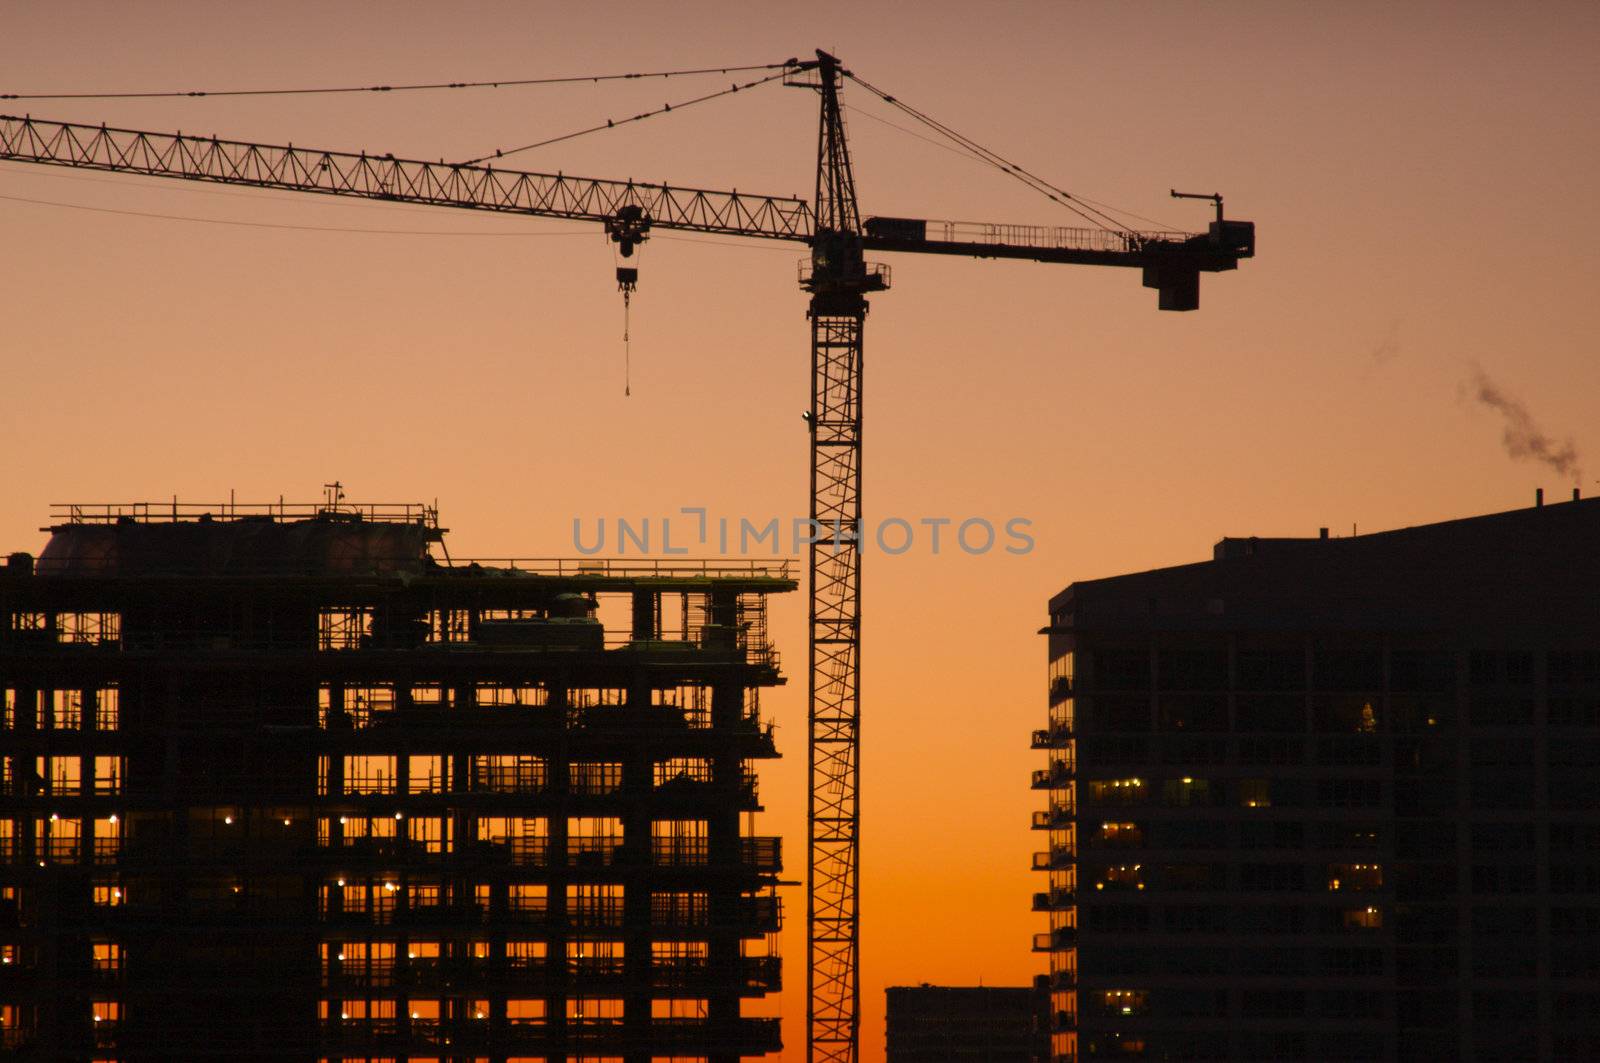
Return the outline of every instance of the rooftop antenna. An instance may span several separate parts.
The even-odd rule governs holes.
[[[325,496],[325,508],[332,512],[337,512],[339,504],[345,497],[342,482],[337,481],[323,484]]]

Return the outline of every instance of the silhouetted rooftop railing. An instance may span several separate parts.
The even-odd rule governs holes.
[[[282,498],[275,502],[241,503],[232,500],[209,503],[187,502],[174,498],[169,501],[146,501],[51,504],[52,521],[58,524],[113,524],[126,521],[141,523],[170,523],[208,520],[217,521],[266,520],[279,522],[321,519],[389,523],[419,524],[438,529],[438,507],[419,502],[348,502],[288,503]]]
[[[391,575],[403,570],[413,575],[456,576],[495,578],[542,577],[680,581],[709,579],[790,581],[792,577],[789,559],[693,559],[479,558],[442,560],[428,556],[367,557],[340,559],[335,567],[325,558],[292,558],[262,562],[230,563],[218,571],[203,574],[233,577],[359,577],[365,575]],[[38,560],[37,575],[112,576],[129,564],[118,556],[66,555]],[[156,575],[183,575],[202,567],[174,562],[160,568]],[[98,518],[93,523],[116,523]],[[91,523],[87,520],[61,523]]]
[[[489,558],[455,559],[438,567],[453,573],[477,570],[497,570],[506,575],[527,575],[640,579],[656,577],[674,579],[699,577],[790,579],[790,560],[781,558],[741,560],[725,559],[694,559],[668,560],[642,557],[636,558]]]

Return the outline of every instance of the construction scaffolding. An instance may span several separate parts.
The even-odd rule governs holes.
[[[777,1019],[743,1017],[740,1002],[779,989],[780,839],[754,835],[758,760],[778,755],[758,691],[783,681],[765,631],[765,595],[796,589],[784,566],[705,562],[437,561],[429,549],[443,537],[433,506],[347,506],[336,496],[323,506],[139,504],[61,507],[40,557],[14,553],[0,571],[0,1035],[1,1047],[49,1058],[686,1058],[731,1061],[781,1048]]]

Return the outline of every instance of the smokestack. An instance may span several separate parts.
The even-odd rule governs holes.
[[[1542,488],[1536,488],[1535,503],[1536,507],[1542,507],[1544,503],[1544,493]]]
[[[1329,537],[1329,527],[1321,527],[1319,530],[1319,538],[1326,541]]]
[[[1580,500],[1580,488],[1575,486],[1572,492],[1572,501],[1576,502]]]

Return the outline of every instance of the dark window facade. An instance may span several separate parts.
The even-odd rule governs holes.
[[[1592,983],[1600,971],[1600,679],[1600,502],[1581,502],[1340,540],[1224,540],[1210,563],[1072,585],[1050,602],[1051,743],[1043,786],[1052,812],[1034,820],[1049,836],[1048,889],[1033,899],[1051,928],[1034,942],[1048,963],[1053,1059],[1583,1059],[1599,1041]]]

